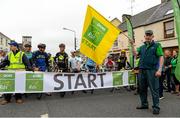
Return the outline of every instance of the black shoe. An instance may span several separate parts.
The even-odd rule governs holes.
[[[140,93],[136,92],[135,91],[134,95],[138,95]]]
[[[91,89],[91,94],[95,93],[94,92],[94,88],[92,91]]]
[[[148,106],[139,106],[137,107],[135,108],[137,109],[148,109]]]
[[[38,93],[37,99],[40,100],[41,100],[43,94],[41,92],[39,95]]]
[[[45,93],[46,96],[52,96],[52,94],[50,93]]]
[[[60,94],[61,98],[64,98],[65,94],[65,92],[61,92]]]
[[[115,88],[113,88],[109,91],[112,92],[116,91],[115,90]]]
[[[159,110],[153,110],[153,114],[156,115],[160,114],[159,113]]]
[[[88,92],[84,90],[81,92],[86,93]]]
[[[130,88],[126,88],[127,91],[130,92],[131,92],[131,89]]]
[[[26,93],[24,94],[25,98],[28,98],[28,95]]]
[[[71,93],[73,96],[74,92],[74,91],[72,91]]]

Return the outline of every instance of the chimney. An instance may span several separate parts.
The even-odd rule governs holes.
[[[130,19],[132,16],[127,14],[123,14],[122,17],[122,22],[125,22],[127,20],[125,19],[126,17]]]

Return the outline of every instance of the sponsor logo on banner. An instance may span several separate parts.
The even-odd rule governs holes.
[[[26,90],[27,92],[32,91],[43,91],[43,73],[26,73]]]
[[[113,86],[116,86],[123,85],[123,72],[113,72]]]
[[[131,84],[135,84],[136,82],[136,75],[131,71],[129,71],[128,74],[128,83]]]
[[[0,73],[0,92],[5,92],[3,91],[8,92],[14,92],[15,90],[15,73]]]

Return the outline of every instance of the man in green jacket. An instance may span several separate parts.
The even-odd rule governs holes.
[[[148,30],[146,31],[145,32],[145,37],[144,35],[145,40],[144,45],[140,46],[136,51],[134,47],[134,42],[129,42],[131,43],[133,48],[133,52],[135,56],[139,55],[140,59],[139,65],[139,69],[140,69],[138,81],[139,81],[139,93],[141,101],[141,106],[137,107],[137,109],[148,109],[148,103],[147,99],[148,87],[148,85],[151,91],[153,102],[153,107],[152,105],[153,110],[153,114],[159,114],[160,109],[159,104],[159,78],[161,75],[163,63],[164,63],[163,52],[161,45],[153,40],[154,37],[153,32],[152,30]]]

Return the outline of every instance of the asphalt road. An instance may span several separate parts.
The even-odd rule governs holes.
[[[41,100],[37,100],[35,95],[28,95],[28,98],[24,99],[25,101],[24,103],[20,105],[15,103],[14,99],[13,98],[13,102],[4,106],[0,105],[0,117],[13,117],[11,116],[18,117],[39,117],[46,114],[50,117],[115,117],[117,116],[120,117],[149,117],[153,116],[151,107],[147,110],[136,110],[136,107],[139,103],[139,96],[135,96],[133,92],[129,92],[122,88],[121,90],[117,90],[113,93],[109,92],[110,91],[109,89],[99,90],[95,90],[95,93],[91,95],[90,93],[85,94],[80,91],[74,93],[76,94],[72,95],[69,93],[64,97],[66,98],[60,98],[59,94],[55,93],[51,96],[46,96],[44,95]],[[161,108],[160,117],[180,117],[180,96],[172,95],[169,93],[165,93],[165,99],[161,100],[160,106]],[[149,99],[150,105],[152,105],[152,101],[150,96]]]

